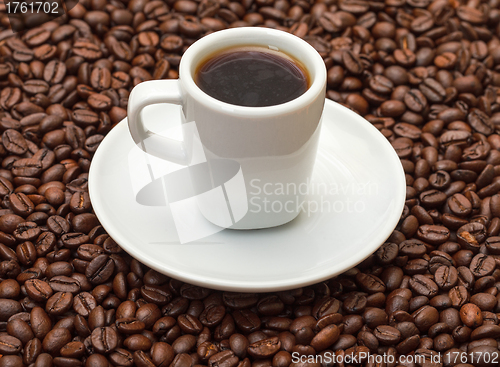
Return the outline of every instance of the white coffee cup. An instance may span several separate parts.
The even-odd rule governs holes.
[[[198,205],[205,218],[215,224],[225,228],[242,229],[268,228],[284,224],[294,219],[302,210],[301,202],[306,194],[316,155],[326,88],[326,67],[320,55],[305,41],[288,33],[272,29],[253,27],[245,27],[224,30],[207,35],[190,46],[183,55],[179,67],[179,79],[141,82],[131,92],[128,103],[128,123],[132,137],[138,146],[146,152],[163,159],[185,166],[194,166],[200,164],[198,149],[202,149],[206,166],[202,171],[207,172],[212,180],[212,193],[206,187],[194,190],[205,193],[199,197]],[[282,104],[263,107],[248,107],[229,104],[216,99],[203,92],[194,82],[194,73],[206,56],[219,50],[240,46],[259,46],[283,52],[300,62],[306,69],[310,79],[309,88],[296,99]],[[143,107],[159,103],[169,103],[182,106],[183,118],[182,124],[191,128],[184,129],[184,141],[175,140],[155,133],[147,129],[141,117]],[[218,162],[231,162],[227,171],[222,173],[213,171]],[[191,175],[195,188],[198,179]],[[219,182],[223,176],[226,184]],[[227,177],[229,171],[234,180]]]

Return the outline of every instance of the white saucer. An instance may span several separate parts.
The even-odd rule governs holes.
[[[150,181],[146,172],[145,177],[135,174],[136,167],[131,165],[142,152],[135,145],[129,134],[126,118],[120,122],[101,143],[92,161],[89,178],[89,189],[93,207],[101,223],[113,239],[127,252],[149,267],[175,278],[193,284],[222,290],[239,291],[276,291],[305,286],[330,278],[358,264],[375,251],[388,237],[397,224],[404,206],[406,187],[404,173],[398,157],[389,142],[368,122],[350,110],[334,102],[326,100],[319,148],[311,185],[318,192],[309,194],[310,206],[290,223],[276,228],[248,231],[224,230],[198,241],[180,244],[169,206],[146,206],[136,202],[137,182],[131,181],[131,172],[142,179],[144,186]],[[160,121],[173,110],[161,110],[172,106],[156,105],[144,110],[146,122]],[[172,163],[161,161],[166,171],[172,172],[182,167]],[[317,204],[322,210],[314,211]]]

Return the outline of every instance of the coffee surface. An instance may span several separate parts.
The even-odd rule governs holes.
[[[308,89],[308,76],[301,66],[289,57],[283,56],[276,52],[267,52],[265,48],[261,50],[254,48],[250,49],[236,48],[213,57],[201,64],[195,74],[195,82],[204,92],[213,97],[224,102],[242,106],[259,107],[277,105],[293,100],[303,94]]]

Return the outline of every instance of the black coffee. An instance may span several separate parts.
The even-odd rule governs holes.
[[[297,62],[287,55],[261,47],[239,47],[227,50],[202,62],[195,73],[195,83],[207,94],[217,99],[231,104],[243,106],[258,107],[277,105],[290,101],[300,96],[309,88],[309,77],[304,68]]]

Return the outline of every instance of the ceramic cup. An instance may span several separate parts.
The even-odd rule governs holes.
[[[131,135],[138,146],[147,153],[189,168],[193,195],[197,195],[198,206],[204,217],[220,227],[238,229],[254,229],[278,226],[293,220],[303,209],[301,203],[306,195],[316,156],[326,89],[326,68],[321,56],[305,41],[286,32],[264,28],[245,27],[224,30],[207,35],[190,46],[182,57],[179,68],[179,79],[141,82],[131,92],[128,103],[128,122]],[[198,66],[209,55],[226,48],[249,45],[259,46],[286,53],[300,62],[309,73],[310,85],[306,92],[292,101],[277,105],[262,107],[248,107],[229,104],[216,99],[203,92],[196,84],[193,77]],[[147,129],[141,117],[141,110],[150,104],[169,103],[182,106],[183,141],[157,134]]]

